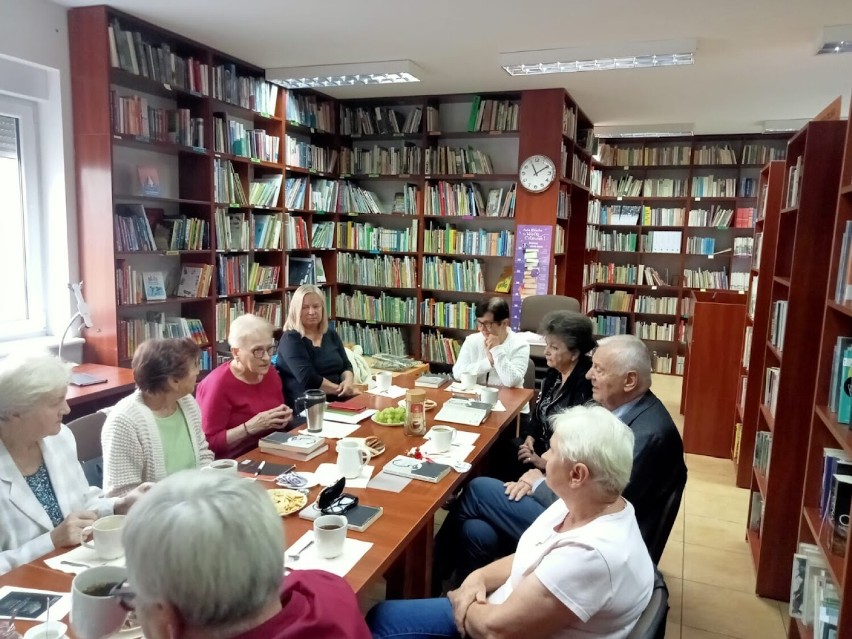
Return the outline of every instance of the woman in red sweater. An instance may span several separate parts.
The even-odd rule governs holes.
[[[267,374],[272,370],[271,359],[275,352],[272,326],[266,320],[247,313],[231,323],[228,339],[234,359],[219,366],[197,386],[197,398],[202,414],[202,426],[210,448],[218,458],[234,458],[256,447],[258,440],[271,430],[282,429],[292,420],[292,410],[285,405],[281,381],[277,374]]]

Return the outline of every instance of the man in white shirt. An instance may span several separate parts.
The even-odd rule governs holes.
[[[529,361],[529,344],[510,329],[509,325],[510,309],[505,299],[496,297],[476,305],[475,312],[478,332],[467,337],[462,346],[456,363],[453,367],[453,376],[459,381],[462,374],[477,374],[477,384],[496,384],[508,387],[522,387]]]

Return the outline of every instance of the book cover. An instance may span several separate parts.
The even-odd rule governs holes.
[[[196,265],[186,264],[182,266],[180,279],[177,288],[176,295],[180,297],[201,297],[201,287],[204,275],[204,269],[203,265]]]
[[[293,464],[278,464],[256,460],[245,459],[241,461],[238,467],[238,471],[246,476],[253,477],[260,467],[258,478],[262,480],[272,480],[281,474],[292,471],[295,467]]]
[[[137,171],[142,195],[153,196],[160,196],[160,181],[157,167],[153,166],[138,166]]]
[[[387,463],[383,468],[383,472],[391,474],[432,483],[436,483],[448,474],[451,468],[449,465],[434,462],[424,461],[403,455],[398,455]]]
[[[328,402],[327,406],[327,410],[343,411],[347,413],[358,413],[368,409],[369,407],[365,400],[359,397],[354,397],[345,401]]]
[[[300,434],[289,432],[276,431],[267,435],[259,440],[259,445],[278,448],[284,450],[288,450],[299,453],[308,453],[313,451],[326,444],[325,438],[304,434]]]
[[[416,379],[414,383],[415,387],[439,388],[448,381],[446,378],[436,375],[422,375]]]
[[[313,451],[308,453],[301,453],[290,450],[286,450],[276,447],[271,447],[264,444],[260,441],[259,444],[259,449],[264,453],[298,461],[308,461],[324,453],[328,450],[328,445],[325,444]]]
[[[167,300],[167,295],[164,276],[162,272],[143,272],[145,296],[147,301]]]
[[[383,508],[359,504],[354,507],[346,511],[345,516],[347,520],[347,528],[354,531],[363,532],[375,521],[383,514]],[[309,521],[313,521],[322,514],[315,502],[302,509],[299,513],[299,517]]]
[[[316,284],[315,269],[314,259],[312,257],[304,258],[288,256],[288,286],[300,286],[306,284]]]

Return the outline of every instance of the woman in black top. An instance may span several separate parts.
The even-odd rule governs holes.
[[[593,324],[589,318],[579,313],[568,311],[553,311],[544,317],[540,330],[545,339],[545,357],[548,369],[532,413],[528,429],[518,451],[518,460],[544,471],[545,463],[540,456],[548,449],[552,431],[551,420],[558,413],[573,406],[584,404],[592,399],[592,386],[586,375],[591,367],[591,358],[589,354],[597,345],[593,335]]]
[[[352,367],[339,336],[329,326],[323,293],[317,286],[303,285],[297,289],[290,304],[284,332],[279,342],[276,365],[282,378],[285,399],[290,406],[307,390],[318,389],[324,391],[331,400],[342,397],[349,397],[359,393],[355,388]]]

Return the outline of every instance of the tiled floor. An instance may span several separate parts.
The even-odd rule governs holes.
[[[687,454],[689,477],[680,511],[660,564],[670,592],[670,609],[665,639],[787,639],[787,604],[757,597],[754,593],[754,569],[744,535],[748,501],[748,490],[735,488],[733,464],[728,460]],[[653,390],[666,406],[681,431],[684,418],[679,414],[681,377],[654,375]],[[365,611],[384,596],[384,584],[378,584],[360,599]],[[439,510],[437,519],[439,526],[445,513]]]
[[[670,610],[666,634],[666,639],[720,639],[726,637],[742,639],[785,639],[788,622],[786,615],[787,604],[757,597],[754,593],[754,570],[747,543],[744,539],[745,522],[748,505],[748,490],[735,488],[733,464],[728,460],[687,454],[689,476],[681,509],[660,564],[670,591]],[[683,418],[679,413],[681,377],[654,375],[653,390],[668,408],[678,427],[682,429]]]

